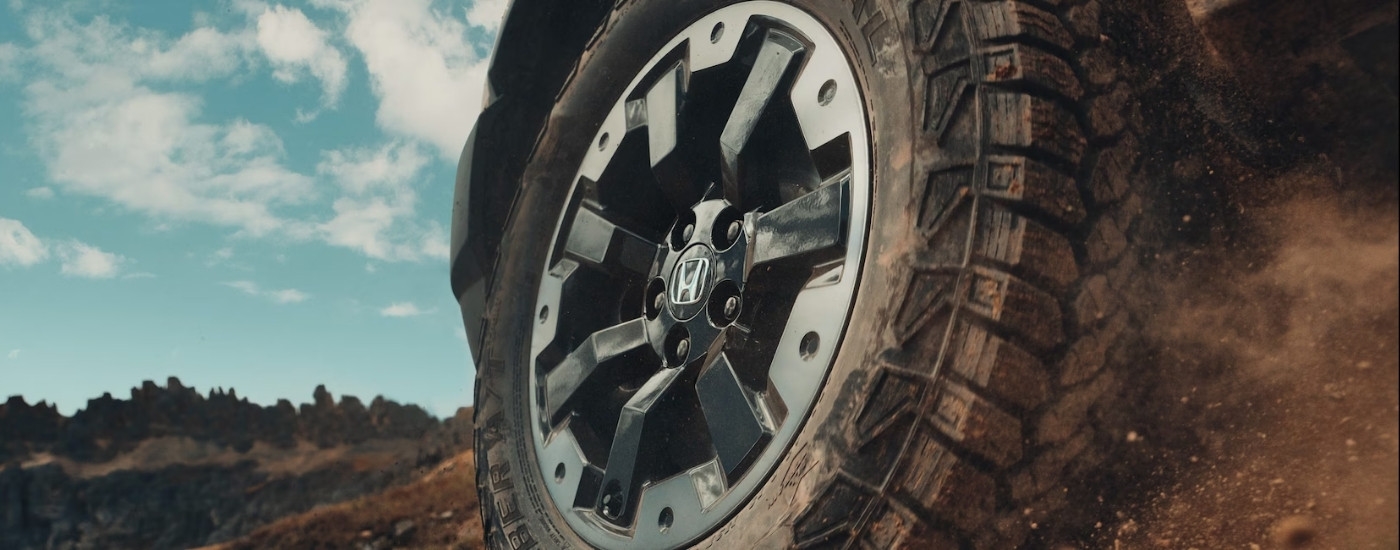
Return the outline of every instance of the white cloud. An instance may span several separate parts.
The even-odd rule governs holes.
[[[285,289],[277,290],[263,289],[254,282],[245,280],[224,282],[222,284],[251,296],[265,298],[279,304],[301,303],[309,299],[311,295],[296,289]]]
[[[336,182],[346,194],[332,203],[334,218],[317,226],[321,236],[330,244],[358,250],[371,258],[381,260],[415,260],[427,257],[436,257],[437,251],[428,237],[438,230],[433,226],[424,226],[414,221],[417,196],[414,187],[429,160],[416,145],[406,143],[390,143],[378,149],[356,149],[327,152],[317,168],[318,173]]]
[[[16,360],[20,357],[22,350],[20,349],[14,349],[8,352],[7,357],[10,360]]]
[[[68,241],[55,247],[58,255],[61,260],[61,273],[65,275],[84,278],[105,279],[115,277],[129,260],[119,255],[103,251],[96,247],[77,241]]]
[[[454,162],[478,112],[486,66],[466,37],[467,25],[485,26],[499,6],[489,0],[466,10],[435,10],[429,0],[312,0],[313,5],[332,8],[345,16],[320,27],[299,9],[249,0],[234,0],[233,7],[245,17],[246,27],[229,31],[208,26],[215,16],[195,21],[203,26],[177,37],[96,17],[82,22],[63,11],[30,6],[21,14],[29,43],[20,47],[0,43],[0,69],[23,62],[24,110],[30,141],[47,167],[48,182],[25,193],[36,200],[53,196],[97,197],[128,211],[146,215],[158,231],[189,221],[227,228],[237,236],[270,238],[282,242],[317,241],[352,250],[378,261],[417,261],[447,258],[447,232],[440,223],[419,217],[418,194],[427,167],[443,159]],[[342,34],[364,59],[379,105],[376,122],[393,138],[378,146],[325,151],[313,175],[289,169],[282,140],[271,127],[235,116],[211,116],[191,85],[224,78],[236,81],[254,69],[270,65],[274,77],[287,81],[308,76],[321,84],[324,109],[334,105],[348,85],[346,57],[331,44]],[[320,112],[297,110],[296,121],[307,124]]]
[[[70,18],[38,13],[29,18],[27,29],[34,44],[29,53],[38,70],[26,88],[25,111],[36,131],[33,140],[48,168],[51,181],[66,192],[104,198],[129,209],[159,218],[205,222],[232,227],[253,235],[292,230],[294,224],[273,213],[277,206],[303,204],[312,192],[312,179],[283,167],[281,142],[270,128],[239,119],[224,123],[202,123],[202,101],[186,92],[160,92],[150,87],[165,81],[194,82],[231,75],[245,65],[243,58],[251,45],[251,35],[228,34],[209,28],[197,29],[173,41],[151,31],[129,29],[98,18],[83,26]]]
[[[381,316],[398,318],[411,317],[427,314],[434,312],[436,310],[422,310],[417,305],[410,302],[396,302],[380,310],[379,312]]]
[[[46,245],[19,221],[0,217],[0,266],[12,266],[29,267],[46,259],[49,253]]]
[[[60,272],[65,275],[86,278],[112,278],[119,274],[123,266],[132,261],[117,254],[106,252],[95,246],[71,239],[57,242],[48,242],[36,236],[18,220],[0,218],[0,266],[29,267],[49,259],[51,251],[60,261]]]
[[[507,9],[510,4],[509,0],[475,0],[467,10],[466,15],[467,20],[471,25],[484,28],[490,31],[496,31],[503,21]]]
[[[364,58],[375,93],[380,102],[376,117],[378,125],[394,134],[424,141],[437,147],[444,159],[456,159],[480,109],[487,67],[486,61],[477,56],[475,47],[467,40],[467,23],[449,13],[433,10],[429,0],[384,0],[340,1],[322,0],[317,4],[342,10],[350,17],[344,35]],[[483,8],[482,17],[490,11]]]
[[[334,108],[346,86],[346,61],[339,51],[328,43],[326,33],[307,18],[301,10],[278,5],[266,8],[256,19],[258,47],[275,67],[274,77],[283,82],[296,82],[303,71],[308,72],[322,83],[323,99],[326,106]]]

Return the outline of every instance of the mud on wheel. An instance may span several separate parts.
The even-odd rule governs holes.
[[[1097,12],[1045,3],[926,0],[915,2],[628,0],[619,3],[588,45],[560,93],[526,164],[492,277],[477,385],[479,486],[488,544],[499,548],[596,546],[604,548],[885,546],[1006,548],[1026,543],[1033,523],[1053,521],[1067,472],[1091,464],[1096,437],[1085,412],[1114,381],[1102,358],[1119,326],[1109,282],[1129,270],[1122,241],[1135,209],[1128,184],[1136,143],[1110,109],[1121,109],[1127,95],[1099,76],[1105,60],[1094,47]]]

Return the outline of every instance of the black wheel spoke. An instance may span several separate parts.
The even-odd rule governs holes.
[[[603,491],[599,494],[598,509],[611,519],[617,519],[630,512],[631,493],[640,480],[638,476],[647,458],[642,454],[651,450],[643,448],[643,441],[658,429],[655,411],[660,406],[683,372],[681,368],[666,368],[651,376],[637,391],[622,408],[610,450],[602,487]]]
[[[580,151],[581,158],[559,216],[529,322],[531,367],[527,395],[537,464],[549,501],[587,543],[601,547],[672,548],[702,539],[743,505],[779,465],[820,394],[847,325],[866,248],[872,154],[865,94],[846,48],[821,20],[781,3],[740,2],[701,16],[642,64],[626,62],[639,72],[608,74],[624,65],[589,65],[594,74],[579,86],[605,84],[613,102],[576,102],[566,118],[590,135],[588,144],[548,143],[548,150]]]
[[[578,389],[598,373],[600,365],[611,359],[628,352],[648,345],[644,319],[639,318],[595,332],[546,375],[546,409],[551,419],[557,417],[564,405],[577,393]]]
[[[696,382],[696,389],[717,454],[726,475],[732,479],[733,474],[748,463],[772,436],[773,429],[758,405],[760,397],[740,382],[726,354],[720,353],[699,376]]]
[[[783,32],[769,30],[720,137],[720,156],[725,199],[745,210],[755,207],[743,198],[746,191],[740,186],[741,157],[760,120],[784,82],[790,82],[804,48],[800,42]]]
[[[749,265],[753,266],[837,247],[843,244],[848,216],[850,176],[845,171],[817,189],[769,212],[763,213],[750,213],[746,224],[753,228]]]
[[[615,224],[589,208],[579,207],[569,231],[565,249],[572,257],[603,268],[614,266],[643,275],[648,274],[661,250],[661,246]]]
[[[687,74],[684,62],[680,62],[661,75],[646,95],[646,118],[650,163],[658,184],[674,208],[679,211],[689,208],[699,199],[699,192],[684,152],[679,146],[683,122],[681,116],[685,98]]]

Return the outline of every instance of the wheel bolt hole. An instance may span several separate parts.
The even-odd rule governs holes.
[[[618,519],[621,515],[623,507],[623,498],[620,485],[617,480],[612,480],[608,482],[601,501],[601,506],[603,514],[610,519],[614,520]]]
[[[554,476],[556,483],[562,483],[565,479],[567,472],[566,467],[564,463],[558,463],[555,469]]]
[[[548,306],[543,306],[540,310],[538,315],[538,319],[540,323],[546,322],[549,316],[549,310]]]
[[[710,41],[717,44],[722,37],[725,29],[724,23],[720,22],[714,25],[710,34]]]
[[[722,327],[730,324],[737,320],[742,310],[743,301],[741,295],[740,290],[734,281],[726,279],[717,283],[711,292],[710,298],[707,308],[710,319],[714,325]]]
[[[610,134],[606,132],[600,136],[598,142],[597,147],[599,151],[606,149],[610,139]]]
[[[670,234],[672,248],[678,251],[686,247],[695,236],[696,226],[696,220],[693,212],[687,210],[679,216]]]
[[[799,345],[799,353],[803,360],[810,360],[817,354],[820,344],[820,338],[816,332],[808,332],[802,338]]]
[[[646,297],[644,302],[646,316],[650,319],[655,319],[665,307],[666,303],[665,298],[665,284],[659,277],[652,280],[648,285],[646,292]]]
[[[688,332],[684,325],[676,324],[670,331],[666,337],[664,345],[667,365],[671,367],[678,367],[683,365],[688,361],[691,349],[691,344]]]
[[[726,208],[716,218],[711,231],[711,240],[717,250],[726,250],[735,244],[742,237],[744,228],[742,214],[733,208]]]
[[[820,88],[818,94],[818,100],[820,105],[825,106],[832,102],[837,92],[837,85],[835,81],[828,79]]]
[[[671,508],[667,507],[660,512],[658,519],[658,527],[661,532],[665,532],[670,529],[674,522],[674,514]]]

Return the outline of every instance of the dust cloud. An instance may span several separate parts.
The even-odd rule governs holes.
[[[1146,337],[1155,349],[1153,387],[1139,398],[1141,426],[1125,438],[1131,453],[1152,466],[1153,491],[1118,512],[1115,525],[1101,525],[1096,546],[1108,548],[1325,548],[1356,549],[1400,547],[1400,394],[1400,367],[1397,363],[1400,227],[1395,204],[1345,201],[1317,176],[1306,172],[1287,175],[1277,188],[1302,191],[1239,213],[1244,224],[1241,238],[1188,255],[1165,283],[1153,316],[1146,320]]]

